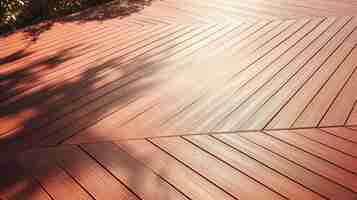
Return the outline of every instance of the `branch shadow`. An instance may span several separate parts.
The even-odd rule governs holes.
[[[66,126],[70,122],[64,117],[77,118],[82,116],[71,116],[70,113],[81,107],[70,107],[90,94],[96,94],[101,87],[97,86],[106,78],[105,74],[109,76],[108,71],[118,73],[118,80],[114,80],[110,82],[120,81],[120,77],[125,77],[128,72],[124,71],[129,67],[122,67],[120,63],[123,58],[114,58],[106,61],[96,62],[90,66],[86,66],[86,70],[79,75],[50,84],[44,84],[45,86],[38,90],[31,91],[33,87],[29,87],[24,96],[21,90],[15,89],[22,86],[31,84],[41,79],[41,73],[61,67],[61,64],[76,57],[81,54],[72,55],[73,49],[77,49],[77,53],[82,50],[79,46],[75,46],[57,53],[51,56],[37,60],[22,68],[13,71],[1,77],[0,82],[1,99],[0,106],[0,120],[3,125],[0,129],[0,144],[2,152],[7,151],[19,150],[15,144],[18,144],[25,149],[33,146],[27,143],[37,143],[39,139],[45,137],[51,132],[57,130],[48,130],[44,131],[38,130],[50,123],[56,123],[56,127]],[[120,105],[125,105],[141,94],[160,83],[153,81],[151,82],[145,82],[145,84],[135,84],[124,92],[119,95],[115,94],[117,98],[110,97],[115,103],[108,102],[108,104],[100,108],[102,113],[109,113]],[[104,116],[93,112],[88,121],[94,121]],[[104,97],[98,96],[92,99],[88,103]],[[13,143],[15,148],[10,147]],[[105,80],[106,85],[109,81]],[[56,73],[61,71],[62,67]],[[155,73],[154,69],[151,73]]]
[[[51,162],[49,158],[54,158],[52,154],[41,156],[37,151],[41,152],[42,147],[38,148],[42,141],[61,134],[74,134],[96,123],[114,112],[120,107],[134,101],[138,97],[143,96],[150,90],[161,84],[160,80],[151,79],[141,82],[135,79],[128,78],[134,73],[132,69],[140,68],[147,60],[141,59],[122,66],[122,61],[125,57],[117,57],[110,59],[99,60],[85,67],[85,70],[78,75],[69,79],[64,78],[52,84],[46,84],[37,90],[30,87],[25,92],[19,89],[37,82],[41,81],[42,75],[54,71],[59,72],[64,69],[62,64],[82,55],[81,51],[89,47],[84,44],[73,45],[48,56],[41,56],[41,59],[32,59],[33,52],[27,49],[36,42],[43,33],[50,30],[57,23],[71,23],[84,24],[88,22],[100,22],[113,19],[121,19],[141,10],[150,5],[152,0],[131,0],[124,4],[117,0],[108,4],[94,7],[72,15],[40,23],[23,30],[29,42],[22,48],[0,58],[0,70],[3,64],[5,69],[0,77],[0,179],[0,199],[19,199],[32,196],[44,189],[40,181],[31,170],[27,169],[26,164],[17,160],[23,154],[26,159],[34,148],[34,156],[29,161],[33,164],[38,162],[45,164]],[[127,163],[127,167],[133,170],[138,176],[131,176],[128,183],[142,187],[144,177],[140,167]],[[85,163],[76,158],[69,166],[74,171],[86,173]],[[150,64],[149,68],[145,73],[146,78],[154,75],[166,66]],[[124,77],[129,80],[119,84],[111,90],[102,94],[98,91],[116,82],[120,82]],[[107,99],[112,99],[85,114],[80,111]],[[49,169],[41,175],[46,179],[57,176],[58,171]],[[30,61],[24,67],[17,68],[14,62]],[[110,74],[118,74],[108,81],[106,77]],[[13,67],[13,69],[6,71],[6,67]],[[61,165],[60,160],[54,165]],[[79,123],[80,129],[75,125]],[[0,34],[0,38],[6,36]],[[84,124],[80,124],[83,118]],[[45,128],[52,126],[56,128]]]
[[[0,65],[3,65],[11,63],[17,61],[15,60],[19,60],[31,55],[33,53],[29,52],[26,52],[25,49],[20,49],[22,50],[19,50],[15,52],[10,54],[11,55],[7,55],[4,57],[0,58]]]
[[[10,70],[0,78],[0,99],[4,99],[0,102],[0,143],[0,165],[1,173],[0,177],[5,177],[2,183],[0,180],[0,200],[2,194],[7,192],[9,188],[18,188],[11,198],[17,198],[23,194],[29,195],[34,194],[39,191],[25,186],[17,187],[22,183],[28,179],[27,175],[21,174],[24,166],[13,159],[20,155],[25,154],[31,148],[37,147],[44,140],[57,134],[64,133],[56,128],[63,127],[67,129],[65,133],[75,133],[92,125],[116,111],[116,109],[131,102],[148,91],[162,83],[150,78],[142,83],[138,80],[134,80],[128,84],[124,84],[101,96],[96,96],[83,106],[89,106],[104,99],[111,98],[112,100],[105,104],[100,105],[98,108],[102,112],[97,112],[95,109],[90,112],[83,115],[71,114],[83,108],[73,106],[99,91],[104,87],[119,81],[124,77],[130,76],[133,72],[131,69],[140,66],[146,62],[144,58],[122,66],[122,61],[125,57],[118,57],[107,60],[100,60],[85,67],[85,70],[77,76],[72,78],[46,85],[39,90],[33,90],[29,89],[27,94],[14,100],[11,99],[21,94],[16,88],[25,85],[31,84],[41,79],[41,74],[48,71],[57,70],[56,73],[62,70],[62,64],[81,55],[84,45],[78,45],[69,47],[50,56],[46,56],[34,61],[23,67],[14,70]],[[18,59],[24,59],[31,54],[26,54],[22,52],[17,52],[16,54],[1,61],[10,65]],[[149,77],[159,72],[165,66],[157,65],[152,65],[145,75],[145,77]],[[82,169],[83,165],[80,160],[71,163],[72,167]],[[120,74],[114,79],[107,82],[106,77],[113,73]],[[82,118],[85,123],[79,130],[75,124],[80,122]],[[48,171],[46,176],[51,177],[56,175],[57,171]],[[105,80],[107,83],[99,88],[98,84]],[[143,180],[131,180],[131,182],[139,184]],[[46,129],[53,124],[55,124],[56,129]],[[15,174],[15,176],[3,176],[2,173],[11,174]],[[133,179],[141,177],[130,177]]]

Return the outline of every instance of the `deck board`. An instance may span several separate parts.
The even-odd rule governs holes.
[[[289,199],[301,198],[308,199],[323,199],[322,197],[302,186],[280,174],[265,166],[241,152],[220,142],[212,137],[206,135],[204,136],[200,135],[198,136],[189,136],[185,137],[190,141],[228,163],[237,169],[250,176],[254,178],[261,183],[267,187],[279,193],[285,197]],[[296,195],[297,192],[300,195]]]
[[[23,168],[33,181],[31,183],[39,183],[54,199],[64,199],[67,192],[71,192],[73,198],[116,199],[208,199],[232,199],[239,198],[248,199],[252,197],[274,199],[348,199],[353,199],[357,197],[355,181],[357,175],[353,171],[355,166],[356,158],[349,151],[354,151],[357,144],[341,138],[333,143],[332,137],[336,139],[334,135],[314,129],[294,129],[285,131],[249,132],[202,134],[185,136],[157,137],[149,139],[129,140],[83,144],[79,146],[70,145],[29,150],[15,156],[11,164],[17,163],[17,167],[10,171],[20,174],[19,168]],[[0,197],[7,197],[12,195],[8,192],[9,184],[5,184],[0,191]],[[39,190],[28,190],[29,197],[37,197]],[[321,141],[317,141],[322,134],[330,136]],[[11,185],[14,191],[16,185]]]
[[[144,140],[132,140],[130,141],[124,141],[116,142],[117,145],[138,160],[149,167],[154,171],[159,174],[165,179],[177,187],[181,191],[185,193],[190,199],[225,199],[235,199],[213,183],[193,171],[193,170],[148,141]]]
[[[155,0],[147,5],[135,0],[136,11],[123,16],[116,1],[52,21],[32,26],[0,37],[0,199],[184,199],[322,199],[357,200],[357,102],[356,85],[357,3],[351,0],[206,0]]]

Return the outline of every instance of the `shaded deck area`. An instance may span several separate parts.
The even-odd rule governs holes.
[[[271,0],[267,1],[253,0],[162,0],[149,3],[137,1],[124,7],[116,2],[67,17],[34,26],[0,38],[0,199],[105,199],[204,199],[322,199],[357,200],[357,17],[357,3],[351,0]]]

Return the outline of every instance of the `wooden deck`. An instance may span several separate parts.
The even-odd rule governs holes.
[[[0,38],[0,199],[99,200],[122,199],[166,200],[181,199],[194,200],[241,199],[310,199],[357,200],[357,47],[357,3],[351,0],[162,0],[143,7],[139,2],[129,16],[123,15],[120,7],[115,3],[70,16],[57,21],[32,27]]]

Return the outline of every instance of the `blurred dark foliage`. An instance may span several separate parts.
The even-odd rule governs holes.
[[[113,0],[0,0],[0,34],[4,33],[9,32],[18,28],[44,21],[50,19],[58,18],[90,7],[99,5],[105,3],[112,2]],[[149,3],[151,0],[114,0],[117,3],[125,5],[123,8],[128,5],[135,4],[139,1]],[[132,9],[131,6],[127,9]]]

